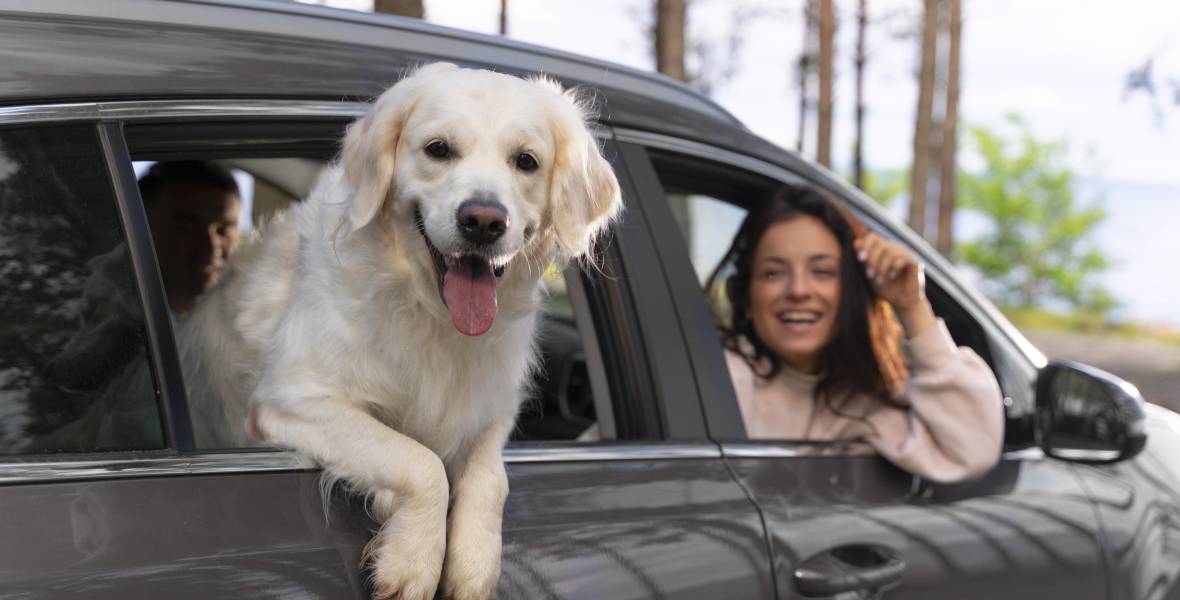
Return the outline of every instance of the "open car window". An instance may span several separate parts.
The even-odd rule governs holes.
[[[709,279],[727,251],[748,212],[747,206],[770,193],[779,183],[773,179],[715,161],[654,149],[648,152],[679,231],[682,235],[698,281],[718,322],[726,322],[731,316],[723,285],[727,273],[722,272],[713,290],[708,287]],[[995,366],[987,334],[967,309],[957,303],[941,286],[936,275],[927,279],[927,294],[936,315],[943,319],[956,344],[970,347],[992,367],[1002,384],[1006,381]],[[865,224],[874,229],[878,228],[876,223],[866,219]],[[877,231],[890,238],[895,237],[882,229]]]
[[[537,330],[538,364],[526,389],[512,442],[590,442],[615,439],[617,430],[610,395],[596,341],[593,322],[583,288],[584,276],[575,265],[563,270],[552,264],[543,276],[543,306]],[[166,165],[180,161],[205,161],[233,175],[240,197],[240,206],[235,219],[239,238],[233,252],[240,251],[265,231],[267,222],[308,196],[336,151],[335,141],[325,134],[321,144],[287,144],[281,130],[268,128],[264,144],[253,143],[247,138],[236,140],[229,131],[216,127],[203,130],[199,125],[172,128],[154,125],[127,127],[127,138],[138,177],[150,174],[154,165]],[[156,219],[152,227],[164,287],[167,293],[175,280],[167,272],[175,262],[164,255],[186,229],[174,229]],[[197,373],[186,372],[186,388],[210,384]],[[146,209],[151,223],[155,209],[149,200]],[[174,325],[186,318],[182,311],[176,311]],[[174,327],[178,337],[184,328]],[[220,136],[215,144],[209,138]]]

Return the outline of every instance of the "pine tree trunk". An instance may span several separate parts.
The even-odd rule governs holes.
[[[797,71],[799,90],[798,135],[796,149],[802,155],[806,135],[809,104],[810,82],[815,60],[816,16],[816,0],[804,0],[804,11],[803,18],[804,26],[803,45],[798,62]]]
[[[686,0],[656,0],[656,19],[655,36],[657,71],[680,81],[687,81],[685,61]]]
[[[500,5],[499,28],[499,32],[501,36],[506,36],[508,32],[507,26],[508,4],[508,0],[501,0]]]
[[[818,114],[816,160],[827,168],[831,166],[832,111],[833,107],[833,73],[835,18],[833,4],[833,0],[820,0],[819,37],[819,52],[818,65],[819,77]]]
[[[865,112],[864,95],[864,71],[866,62],[865,41],[867,22],[867,15],[866,0],[858,0],[856,48],[854,60],[855,76],[855,134],[853,152],[853,177],[854,185],[860,189],[864,189],[863,140],[863,129]]]
[[[410,17],[424,19],[424,9],[423,0],[374,0],[374,12]]]
[[[950,258],[954,248],[953,229],[957,189],[956,170],[957,148],[957,118],[960,89],[960,72],[961,0],[948,0],[950,5],[949,30],[949,51],[947,77],[946,107],[942,130],[942,149],[940,169],[939,210],[937,248],[945,257]]]
[[[919,91],[913,142],[913,160],[911,170],[910,201],[908,220],[911,228],[920,235],[925,236],[926,210],[930,163],[929,149],[932,130],[935,59],[937,37],[938,7],[938,0],[924,0],[924,9],[919,76]]]

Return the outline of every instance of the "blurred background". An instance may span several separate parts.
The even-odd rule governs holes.
[[[824,164],[888,207],[960,267],[1048,356],[1084,361],[1135,382],[1149,401],[1180,408],[1180,235],[1180,1],[1160,0],[1112,3],[1095,0],[599,0],[298,0],[345,9],[384,12],[582,54],[677,78],[707,94],[763,137]]]

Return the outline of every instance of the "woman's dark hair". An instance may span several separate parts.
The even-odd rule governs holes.
[[[863,393],[890,402],[901,390],[908,375],[900,350],[900,329],[887,302],[876,295],[857,259],[853,242],[867,230],[812,187],[785,185],[778,188],[750,211],[725,255],[708,280],[709,297],[715,301],[722,295],[718,287],[724,278],[723,294],[729,305],[731,317],[720,325],[722,339],[726,348],[739,354],[760,377],[773,377],[782,367],[782,361],[757,335],[748,312],[754,254],[763,236],[772,225],[804,216],[816,218],[836,237],[840,248],[839,282],[841,291],[831,340],[820,352],[818,363],[821,373],[815,389],[816,397],[837,413],[849,395]]]

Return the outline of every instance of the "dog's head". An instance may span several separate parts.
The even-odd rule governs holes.
[[[497,310],[496,289],[506,270],[543,267],[552,258],[563,260],[584,256],[621,207],[619,184],[586,125],[587,111],[574,95],[547,79],[526,80],[502,74],[437,63],[419,69],[380,96],[369,113],[350,127],[343,142],[342,162],[353,191],[345,225],[352,232],[388,218],[391,232],[417,231],[423,241],[404,245],[423,255],[420,264],[433,266],[441,301],[448,307],[454,326],[465,335],[479,335],[490,329]]]

